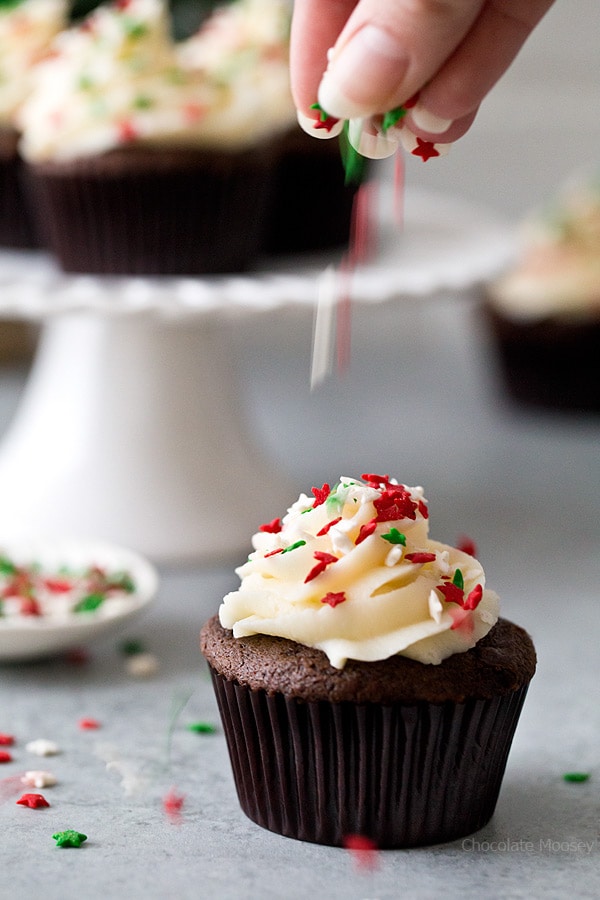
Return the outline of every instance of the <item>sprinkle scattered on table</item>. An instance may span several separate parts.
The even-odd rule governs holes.
[[[47,739],[37,739],[26,744],[26,751],[38,756],[50,756],[59,754],[60,750],[57,744]]]
[[[13,746],[15,742],[14,736],[9,734],[4,733],[0,733],[0,746]]]
[[[176,792],[176,791],[173,787],[165,796],[163,799],[163,809],[170,815],[176,815],[180,814],[184,804],[185,799],[184,796]]]
[[[70,847],[79,848],[83,842],[87,841],[87,835],[70,829],[54,833],[52,836],[58,847],[66,848]]]
[[[155,674],[159,669],[159,662],[157,657],[153,654],[146,652],[137,653],[129,657],[126,664],[126,669],[128,673],[134,677],[150,677]]]
[[[0,751],[0,763],[7,763],[11,762],[13,758],[10,752],[6,751]]]
[[[79,722],[79,728],[83,730],[95,730],[100,729],[101,725],[99,721],[93,718],[82,718]]]
[[[568,772],[563,775],[563,781],[570,783],[582,783],[586,782],[591,778],[590,773],[584,772],[575,771],[573,772]]]
[[[128,639],[121,644],[120,648],[123,655],[130,656],[136,655],[145,652],[145,646],[139,639]]]
[[[57,781],[56,777],[50,772],[42,770],[27,770],[21,780],[22,783],[32,787],[41,788],[55,785]]]
[[[21,805],[30,808],[35,809],[46,808],[50,806],[49,802],[45,798],[42,794],[36,793],[25,793],[16,801],[17,805]]]
[[[206,722],[195,722],[187,725],[187,729],[195,733],[202,734],[213,734],[217,732],[216,726],[210,723]]]

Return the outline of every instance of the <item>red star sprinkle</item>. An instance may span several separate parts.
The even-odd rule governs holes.
[[[361,475],[362,479],[370,485],[377,487],[381,487],[382,486],[387,489],[392,487],[389,475],[382,475],[365,473]]]
[[[20,614],[24,616],[41,616],[42,612],[38,602],[32,597],[23,597],[20,601]]]
[[[53,593],[65,593],[72,589],[73,584],[69,580],[65,579],[52,578],[48,577],[43,579],[43,584],[45,588]]]
[[[9,734],[4,733],[0,733],[0,746],[10,746],[14,745],[15,741],[14,736]]]
[[[376,843],[371,839],[363,835],[353,834],[346,836],[343,841],[344,847],[351,852],[354,860],[358,867],[371,870],[376,867],[378,860]]]
[[[101,728],[99,721],[95,719],[91,718],[84,718],[79,721],[79,728],[83,730],[93,730]]]
[[[12,755],[7,751],[0,751],[0,763],[7,763],[12,761]]]
[[[173,822],[178,823],[181,821],[181,813],[185,799],[183,795],[177,793],[175,789],[171,789],[163,799],[163,808],[165,812]]]
[[[412,152],[412,155],[421,157],[423,162],[425,162],[431,158],[438,157],[440,154],[433,142],[424,140],[416,136],[417,146]]]
[[[380,497],[374,500],[373,504],[377,511],[377,521],[380,522],[392,521],[405,518],[416,520],[416,513],[417,503],[413,501],[409,492],[401,486],[385,490]]]
[[[377,519],[372,519],[367,523],[361,526],[359,533],[355,541],[355,545],[358,545],[364,541],[368,537],[373,534],[377,526]]]
[[[318,560],[317,564],[313,567],[305,578],[304,583],[308,583],[324,571],[328,565],[332,564],[338,561],[338,558],[328,553],[320,551],[314,551],[314,558]]]
[[[313,487],[312,492],[315,498],[313,505],[313,509],[324,503],[327,499],[331,491],[330,484],[324,483],[322,488]]]
[[[338,517],[330,521],[317,532],[316,536],[323,536],[327,534],[331,528],[341,521],[342,517],[338,515]]]
[[[345,602],[347,598],[346,597],[344,592],[329,592],[321,599],[321,603],[325,603],[334,608],[341,603]]]
[[[429,552],[413,552],[405,555],[405,559],[406,559],[416,564],[423,564],[436,561],[436,554]]]
[[[443,596],[446,602],[457,604],[462,607],[464,599],[464,591],[456,585],[452,583],[447,583],[442,585],[438,585],[437,588]]]
[[[477,550],[475,543],[472,539],[466,536],[461,536],[457,544],[457,549],[471,556],[476,556]]]
[[[282,529],[282,524],[281,520],[278,516],[270,522],[262,524],[259,528],[259,532],[270,533],[280,533]]]
[[[19,805],[25,806],[33,809],[46,808],[50,806],[47,800],[43,796],[42,794],[34,793],[25,793],[15,802]]]
[[[314,130],[325,130],[329,133],[338,122],[340,120],[332,116],[328,116],[324,119],[319,118],[315,120],[313,126]]]

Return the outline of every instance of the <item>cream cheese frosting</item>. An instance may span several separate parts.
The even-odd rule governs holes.
[[[598,316],[600,312],[600,172],[593,176],[578,178],[569,183],[547,209],[534,213],[523,222],[520,231],[521,252],[515,267],[491,285],[490,296],[495,306],[515,319],[536,319],[551,315],[574,317]]]
[[[29,93],[33,68],[41,59],[56,35],[65,27],[67,16],[67,0],[16,0],[12,3],[0,6],[0,125],[12,125],[16,112]]]
[[[136,143],[148,146],[191,146],[234,151],[254,146],[274,131],[284,129],[292,117],[285,42],[278,32],[277,41],[265,26],[269,18],[255,15],[263,4],[238,0],[228,17],[224,11],[215,14],[199,34],[178,45],[172,38],[166,0],[119,0],[99,7],[79,25],[62,32],[53,44],[53,57],[37,67],[34,88],[19,117],[22,133],[21,152],[29,161],[68,160],[102,153],[117,147]],[[288,5],[269,2],[264,4],[269,10]]]
[[[486,588],[482,565],[468,552],[429,539],[428,507],[421,487],[404,487],[387,476],[363,475],[361,479],[342,477],[334,487],[313,488],[313,497],[302,493],[283,518],[266,524],[251,538],[254,549],[247,562],[236,570],[242,582],[238,590],[226,595],[219,611],[220,623],[237,638],[257,634],[283,637],[325,652],[333,666],[341,669],[348,660],[376,661],[398,654],[429,664],[438,664],[450,655],[471,649],[491,628],[498,619],[498,595]]]

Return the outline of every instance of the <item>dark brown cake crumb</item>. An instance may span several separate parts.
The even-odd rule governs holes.
[[[486,699],[512,692],[529,682],[535,672],[536,654],[531,638],[521,627],[501,618],[487,635],[471,650],[451,656],[438,665],[424,664],[398,655],[376,662],[349,661],[342,670],[331,666],[325,653],[283,638],[261,635],[235,639],[231,630],[221,627],[218,616],[214,616],[202,628],[200,640],[201,650],[211,667],[226,678],[255,690],[264,690],[270,694],[279,692],[288,697],[311,702],[318,701],[368,703],[464,702],[467,698]]]

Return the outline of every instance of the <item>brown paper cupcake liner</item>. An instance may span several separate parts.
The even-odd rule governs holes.
[[[537,322],[519,322],[510,320],[487,304],[482,312],[496,351],[501,382],[509,397],[518,403],[541,408],[587,412],[600,412],[600,381],[597,376],[597,358],[600,351],[600,319],[578,320],[551,317]]]
[[[31,249],[39,246],[39,240],[35,230],[22,183],[23,174],[21,161],[16,152],[16,135],[12,136],[8,131],[0,128],[0,246],[18,249]]]
[[[242,272],[253,264],[260,248],[266,208],[270,194],[269,176],[270,154],[257,150],[253,153],[229,155],[182,149],[162,152],[149,150],[114,151],[98,158],[67,164],[41,164],[30,167],[30,187],[40,225],[47,244],[65,271],[123,275],[190,275]]]
[[[249,688],[229,680],[210,669],[229,750],[240,806],[250,819],[270,831],[301,840],[342,847],[351,834],[370,838],[380,848],[400,848],[455,840],[483,827],[493,814],[516,726],[528,686],[491,700],[472,699],[462,703],[394,705],[306,702]]]

